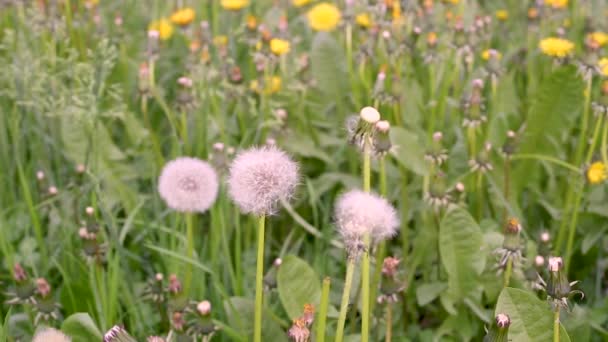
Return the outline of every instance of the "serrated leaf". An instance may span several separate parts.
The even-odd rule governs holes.
[[[393,157],[398,161],[400,165],[417,174],[422,176],[427,175],[429,171],[429,167],[427,162],[424,158],[424,149],[420,143],[417,136],[413,133],[402,127],[395,127],[390,129],[390,137],[393,147],[390,152]]]
[[[439,250],[442,263],[448,275],[448,291],[452,298],[463,299],[471,294],[478,286],[478,278],[485,266],[486,257],[482,252],[483,237],[480,228],[468,212],[459,207],[451,207],[440,223],[439,246]]]
[[[66,318],[61,327],[61,330],[67,335],[71,337],[73,342],[79,342],[100,341],[103,339],[103,335],[88,313],[75,313]]]
[[[224,301],[224,307],[228,320],[229,326],[232,327],[247,338],[251,338],[253,334],[254,324],[254,302],[248,299],[240,297],[232,297]],[[271,313],[267,310],[263,310],[262,325],[262,341],[273,341],[282,342],[287,341],[287,336],[276,321],[273,318]]]
[[[326,32],[318,32],[315,36],[312,43],[311,62],[312,74],[317,83],[317,87],[330,99],[336,101],[343,97],[345,93],[344,89],[348,78],[345,67],[344,59],[345,59],[341,44],[338,43],[333,36]]]
[[[305,304],[313,304],[316,308],[320,302],[321,292],[321,287],[319,278],[314,270],[303,260],[293,255],[289,255],[284,258],[282,263],[277,272],[277,286],[281,303],[291,319],[294,319],[302,315]]]
[[[495,315],[500,313],[507,314],[511,320],[511,324],[509,328],[509,340],[521,342],[548,342],[552,341],[553,333],[553,314],[548,303],[544,301],[539,300],[533,293],[519,289],[506,287],[501,293],[496,306]],[[567,332],[561,327],[560,334],[560,341],[570,342]]]

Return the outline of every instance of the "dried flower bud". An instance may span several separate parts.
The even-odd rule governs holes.
[[[503,244],[503,248],[510,251],[520,251],[522,247],[520,240],[520,234],[522,227],[518,220],[514,218],[510,218],[507,222],[505,229],[504,239]]]
[[[179,311],[175,311],[172,315],[171,324],[175,330],[180,331],[182,331],[186,323],[183,316],[183,313]]]
[[[58,188],[54,186],[50,186],[48,189],[48,194],[52,196],[57,195],[58,191]]]
[[[37,290],[41,297],[46,297],[50,294],[51,290],[51,288],[48,282],[43,278],[39,278],[37,279],[36,280],[36,284]]]
[[[495,318],[493,323],[485,337],[484,336],[483,342],[508,342],[508,329],[511,323],[510,317],[507,314],[499,313]]]
[[[178,278],[176,274],[172,274],[169,276],[169,280],[168,291],[173,294],[177,294],[181,292],[182,291],[182,287],[181,283]]]
[[[496,322],[499,328],[507,328],[510,326],[511,322],[509,316],[501,313],[496,316]]]
[[[200,315],[206,316],[210,314],[211,312],[211,304],[209,301],[205,300],[197,304],[197,311],[198,311]]]
[[[293,319],[293,323],[291,327],[288,332],[288,336],[292,341],[297,342],[308,342],[310,335],[310,331],[304,319],[302,318]]]
[[[92,216],[94,213],[94,208],[89,206],[90,207],[86,207],[85,211],[88,216]]]
[[[27,274],[23,268],[19,263],[16,263],[13,268],[13,278],[17,283],[22,282],[28,279]]]
[[[374,124],[380,120],[380,114],[377,109],[368,106],[361,109],[360,114],[360,118],[366,122],[370,124]]]
[[[544,266],[545,260],[544,256],[538,255],[535,257],[535,263],[536,267],[540,267]]]
[[[103,342],[136,342],[136,340],[132,337],[129,334],[125,329],[117,325],[114,325],[104,336]]]
[[[44,180],[45,179],[45,175],[43,171],[37,171],[36,176],[37,180],[40,181]]]

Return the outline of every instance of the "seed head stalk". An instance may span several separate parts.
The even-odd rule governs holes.
[[[254,329],[254,342],[262,342],[262,317],[263,295],[263,273],[264,251],[264,245],[265,215],[261,215],[258,220],[258,240],[257,249],[256,272],[256,281],[255,304]]]
[[[363,236],[364,251],[362,257],[361,271],[362,295],[362,314],[361,337],[361,342],[368,342],[369,340],[370,303],[370,254],[369,256],[371,242],[369,232]],[[363,190],[369,193],[371,190],[371,143],[368,136],[366,137],[364,142],[363,159]]]
[[[331,281],[329,277],[323,279],[321,299],[318,317],[318,320],[316,324],[316,342],[325,342],[325,336],[326,324],[327,312],[329,304],[329,296]]]
[[[513,261],[511,257],[508,257],[505,271],[504,276],[504,282],[503,287],[508,287],[509,285],[512,272],[513,265]]]
[[[378,285],[380,281],[383,261],[385,257],[386,253],[386,242],[382,240],[377,246],[375,258],[375,262],[376,268],[375,268],[371,286],[370,304],[371,306],[370,311],[373,311],[376,301]],[[383,155],[379,160],[379,172],[380,194],[383,198],[387,198],[387,191],[386,168],[386,159]]]
[[[554,316],[553,335],[553,342],[559,342],[560,340],[560,310],[558,305],[557,304],[554,312]]]
[[[344,337],[344,328],[349,301],[354,271],[355,263],[355,259],[351,257],[348,257],[346,272],[345,282],[342,296],[340,309],[338,321],[336,329],[336,333],[335,342],[342,342]]]
[[[194,234],[193,230],[194,222],[193,224],[194,214],[192,213],[186,213],[186,230],[187,246],[186,250],[187,252],[187,256],[190,260],[194,258]],[[191,285],[192,277],[192,264],[187,262],[184,278],[184,293],[186,297],[190,294]]]

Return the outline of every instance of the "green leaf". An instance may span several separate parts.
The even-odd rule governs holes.
[[[348,77],[345,67],[342,45],[337,42],[333,36],[326,32],[317,32],[312,43],[311,62],[312,74],[317,83],[317,87],[330,99],[336,101],[343,97],[346,91],[344,91]]]
[[[533,293],[519,289],[506,287],[501,293],[496,306],[495,315],[500,313],[507,314],[511,320],[511,324],[509,328],[509,340],[521,342],[551,342],[553,335],[553,313],[548,303],[544,301],[539,300]],[[563,327],[560,328],[560,341],[565,342],[569,342],[570,340],[567,333]]]
[[[419,306],[423,306],[433,301],[447,288],[447,284],[443,282],[433,282],[435,283],[422,284],[416,288],[416,296],[417,302]]]
[[[482,252],[482,245],[483,239],[480,227],[466,211],[459,207],[451,207],[440,223],[439,250],[442,263],[448,275],[448,291],[451,297],[457,299],[461,300],[468,296],[479,286],[478,279],[485,266],[486,257]]]
[[[229,326],[233,328],[247,337],[245,340],[249,340],[253,334],[254,322],[254,302],[248,299],[240,297],[232,297],[224,301],[224,307],[228,320]],[[273,316],[268,310],[263,310],[262,325],[262,340],[266,341],[287,342],[287,336]]]
[[[277,285],[280,299],[283,306],[291,319],[294,319],[302,315],[305,304],[313,304],[316,308],[320,302],[321,292],[321,286],[319,278],[313,269],[303,260],[293,255],[289,255],[284,258],[282,263],[277,272]]]
[[[67,335],[71,337],[73,342],[79,342],[100,341],[103,339],[103,335],[90,316],[86,313],[75,313],[65,319],[60,329]]]
[[[393,147],[390,152],[393,157],[404,167],[417,174],[423,176],[428,174],[429,168],[428,164],[424,158],[424,149],[420,143],[416,134],[401,127],[395,127],[390,129],[390,137]]]

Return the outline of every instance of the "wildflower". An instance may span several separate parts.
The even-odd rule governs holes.
[[[369,28],[372,24],[371,18],[368,13],[363,13],[356,15],[355,20],[356,24],[363,28]]]
[[[107,331],[105,335],[104,334],[103,342],[136,342],[136,341],[124,328],[117,325],[116,325],[111,328],[111,329]]]
[[[608,58],[604,57],[605,58],[600,59],[598,63],[599,69],[600,69],[600,73],[604,76],[608,76]]]
[[[215,326],[211,316],[211,303],[206,300],[199,302],[196,306],[196,316],[193,320],[189,321],[189,327],[186,332],[190,336],[194,338],[194,340],[199,340],[202,338],[203,341],[207,341],[211,339],[211,338],[219,328]]]
[[[503,9],[499,10],[498,9],[495,13],[496,18],[501,21],[505,21],[508,19],[509,15],[508,11]]]
[[[158,37],[162,40],[166,40],[170,38],[172,36],[173,32],[173,27],[170,22],[170,21],[165,18],[161,18],[163,19],[151,22],[148,29],[150,33],[150,31],[156,32],[158,33]]]
[[[207,162],[194,158],[185,157],[181,157],[167,163],[161,172],[158,182],[158,190],[162,199],[166,202],[169,207],[180,212],[205,212],[215,201],[218,191],[218,178],[216,172]]]
[[[549,37],[541,40],[539,46],[542,52],[547,55],[553,57],[559,58],[563,58],[571,54],[574,48],[574,44],[570,41],[562,38]]]
[[[482,59],[487,61],[491,59],[491,58],[499,60],[502,58],[502,54],[498,51],[493,49],[487,49],[482,52]]]
[[[262,90],[260,86],[258,80],[252,80],[250,84],[250,90],[259,94],[271,95],[280,91],[282,84],[282,79],[278,76],[273,76],[265,79],[265,85]]]
[[[607,167],[603,162],[598,161],[591,164],[588,168],[586,173],[588,182],[591,184],[598,184],[604,181],[608,178]]]
[[[550,6],[555,9],[561,9],[566,8],[568,4],[568,0],[545,0],[544,4],[547,6]]]
[[[272,53],[278,56],[286,54],[290,51],[290,45],[289,41],[277,38],[273,38],[270,42],[270,49]]]
[[[351,190],[341,195],[336,202],[334,214],[336,226],[345,243],[349,257],[356,258],[361,250],[362,239],[365,235],[369,235],[373,242],[378,242],[389,238],[395,235],[399,222],[395,209],[383,198],[377,195],[364,192],[360,190]]]
[[[190,9],[189,7],[178,10],[171,15],[170,19],[173,24],[184,27],[188,25],[194,20],[195,16],[195,11],[191,8]]]
[[[491,149],[491,143],[486,143],[484,147],[478,154],[474,159],[469,160],[469,164],[472,172],[478,171],[484,173],[493,170],[493,166],[490,162],[490,158],[489,154]]]
[[[306,5],[310,3],[312,1],[310,0],[292,0],[292,3],[294,7],[301,7]]]
[[[288,336],[292,341],[297,342],[308,342],[310,335],[310,331],[303,318],[298,318],[293,320],[293,324],[288,331]]]
[[[509,342],[508,335],[508,330],[511,323],[510,317],[507,314],[499,313],[496,317],[491,327],[488,331],[486,335],[483,340],[483,342]]]
[[[230,166],[230,172],[228,180],[228,191],[231,198],[240,208],[243,213],[252,213],[259,216],[272,214],[276,211],[277,203],[282,199],[287,200],[293,196],[298,180],[298,165],[284,152],[275,147],[265,147],[261,148],[252,148],[238,154]]]
[[[560,307],[568,308],[568,299],[574,295],[577,294],[584,296],[583,292],[579,290],[572,290],[571,287],[575,285],[579,281],[569,282],[567,278],[567,274],[563,271],[563,261],[561,257],[550,257],[548,261],[549,278],[546,284],[546,290],[547,294],[553,301],[553,305]]]
[[[377,299],[377,302],[381,304],[384,303],[394,303],[398,301],[397,293],[402,292],[405,288],[404,282],[397,280],[397,272],[400,261],[399,259],[392,257],[388,257],[384,259],[381,272],[382,276],[380,288],[380,294]]]
[[[309,24],[313,30],[320,31],[327,31],[325,32],[333,31],[337,27],[339,23],[341,18],[341,14],[339,9],[335,5],[325,2],[323,2],[318,4],[311,8],[307,14]]]
[[[223,47],[227,45],[228,43],[228,37],[224,35],[218,35],[213,38],[213,44],[218,47]]]
[[[41,330],[34,335],[32,342],[70,342],[71,338],[67,336],[60,331],[52,328],[47,328],[42,330]]]
[[[426,152],[424,158],[434,164],[439,165],[443,164],[447,160],[448,156],[447,150],[442,147],[441,141],[443,137],[442,132],[435,132],[432,137],[433,137],[433,141],[432,146],[430,150]]]
[[[430,185],[428,192],[424,194],[424,200],[430,205],[436,209],[439,209],[448,205],[452,199],[450,194],[446,187],[445,180],[445,174],[441,172],[437,172],[433,177],[433,180]]]
[[[223,8],[227,10],[236,11],[240,10],[249,5],[249,0],[221,0],[220,4]]]

